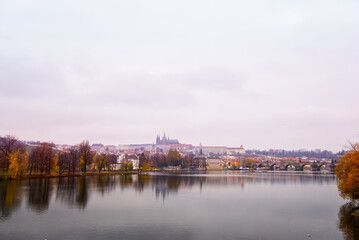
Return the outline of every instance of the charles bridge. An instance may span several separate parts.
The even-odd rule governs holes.
[[[335,161],[329,162],[309,162],[289,161],[280,161],[276,162],[271,162],[257,163],[253,164],[253,169],[262,170],[273,170],[292,171],[329,171],[333,172],[335,167],[339,164]]]

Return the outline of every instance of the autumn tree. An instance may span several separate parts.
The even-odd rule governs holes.
[[[95,160],[97,167],[97,171],[98,169],[99,173],[104,169],[107,164],[107,162],[109,158],[110,157],[106,154],[102,154],[98,155],[95,155],[96,159]]]
[[[341,197],[352,200],[359,200],[359,143],[354,143],[356,144],[352,144],[352,149],[339,159],[339,165],[335,169],[336,174],[338,181],[337,180],[338,187]]]
[[[85,140],[81,142],[79,146],[79,151],[80,157],[79,168],[82,172],[86,172],[87,170],[87,166],[91,163],[92,157],[92,155],[90,149],[89,141],[86,140],[85,142]]]
[[[18,176],[18,175],[22,175],[27,169],[28,165],[28,156],[27,152],[22,153],[21,154],[19,150],[13,154],[10,154],[9,164],[8,171],[11,178],[14,178]]]
[[[145,171],[149,171],[151,168],[152,163],[151,162],[150,158],[143,153],[139,155],[139,172],[140,170]],[[132,167],[133,169],[133,166]]]
[[[133,169],[133,163],[131,162],[129,162],[127,168],[128,171],[132,171]]]
[[[167,163],[166,155],[161,155],[157,153],[158,154],[155,154],[150,157],[150,161],[151,163],[154,167],[158,167],[162,168],[168,166]]]
[[[147,159],[145,154],[143,153],[139,155],[139,168],[142,168],[145,163],[146,163]]]
[[[129,167],[129,163],[131,163],[126,159],[125,159],[121,162],[120,169],[123,171],[127,171]]]
[[[29,160],[29,172],[30,176],[33,172],[38,172],[40,169],[40,160],[38,156],[38,151],[36,151],[36,148],[33,148],[30,152],[28,162]]]
[[[246,159],[246,167],[251,168],[253,167],[253,158],[250,157]]]
[[[14,154],[17,150],[21,150],[19,151],[24,152],[24,146],[20,143],[16,137],[9,135],[0,138],[0,166],[1,170],[5,172],[8,171],[9,163],[11,154]]]
[[[181,156],[179,152],[180,151],[170,149],[167,155],[167,161],[169,166],[176,166],[181,165]]]
[[[42,170],[43,171],[48,174],[50,174],[51,169],[54,167],[55,154],[52,147],[52,145],[53,144],[44,142],[45,143],[42,143],[37,147],[38,155],[40,159],[40,170],[42,174]]]
[[[66,171],[70,172],[71,170],[71,156],[70,152],[66,152],[61,152],[57,153],[56,161],[54,162],[57,162],[57,169],[60,175]]]
[[[69,154],[70,159],[69,160],[69,165],[68,172],[69,174],[72,170],[73,175],[74,174],[76,170],[78,165],[79,165],[80,158],[80,154],[79,150],[75,149],[70,149]]]
[[[34,170],[39,171],[41,174],[44,173],[50,174],[50,172],[55,166],[55,153],[52,147],[51,143],[44,142],[32,149],[32,150],[30,154],[30,173]]]

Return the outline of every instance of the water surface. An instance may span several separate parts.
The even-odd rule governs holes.
[[[224,172],[205,174],[185,174],[177,175],[160,173],[145,175],[115,175],[69,178],[37,179],[17,181],[0,181],[0,239],[77,239],[193,239],[277,239],[352,239],[352,235],[346,202],[339,197],[334,175],[285,173],[255,173]]]

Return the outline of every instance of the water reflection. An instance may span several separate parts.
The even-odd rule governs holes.
[[[32,180],[28,180],[28,208],[33,211],[40,213],[47,210],[49,206],[50,202],[50,195],[52,192],[53,186],[52,181],[50,184],[50,180],[46,178],[42,179],[38,179],[34,181]]]
[[[80,177],[76,178],[72,177],[67,177],[69,178],[60,178],[53,182],[55,186],[57,182],[56,200],[62,202],[66,204],[70,207],[75,207],[79,209],[85,209],[89,199],[89,186],[87,186],[91,183],[88,183],[87,177]]]
[[[67,178],[59,178],[57,183],[56,200],[56,201],[60,201],[64,203],[68,204],[68,206],[72,207],[74,206],[76,201],[75,199],[77,186],[76,187],[75,181],[77,181],[77,179],[73,177],[69,177]]]
[[[77,205],[80,209],[84,209],[86,207],[89,197],[87,181],[87,177],[81,177],[77,179],[78,181],[78,189],[76,197],[76,201]]]
[[[305,239],[310,232],[313,239],[341,239],[342,235],[347,239],[356,239],[351,213],[355,206],[348,204],[341,207],[337,216],[338,207],[343,203],[339,198],[335,184],[335,177],[310,174],[280,174],[274,173],[246,174],[238,172],[223,173],[177,174],[154,173],[139,175],[108,175],[85,177],[69,177],[46,179],[35,179],[19,181],[0,181],[0,204],[1,210],[0,239],[79,239],[116,239],[120,238],[135,239],[176,239],[290,239]],[[42,230],[38,231],[38,224],[42,225]],[[59,228],[67,230],[60,233]]]
[[[103,196],[106,194],[110,193],[111,191],[115,190],[116,186],[117,179],[115,175],[103,175],[101,176],[97,176],[97,191]]]
[[[342,231],[344,239],[347,240],[359,240],[359,217],[357,216],[353,216],[352,213],[357,210],[359,209],[359,205],[356,203],[352,202],[348,202],[340,207],[338,214],[338,228]]]
[[[5,220],[10,217],[12,212],[16,210],[19,206],[21,202],[21,197],[22,191],[21,193],[22,188],[19,187],[20,182],[16,181],[12,181],[8,182],[4,181],[0,181],[0,202],[1,214],[0,219],[1,221]]]
[[[90,194],[94,189],[103,196],[112,192],[118,187],[123,190],[131,188],[140,193],[149,187],[154,191],[156,199],[160,198],[164,200],[171,194],[177,194],[178,190],[182,188],[191,188],[194,186],[198,187],[201,192],[203,186],[209,185],[240,185],[243,189],[247,185],[263,183],[273,185],[284,184],[317,184],[315,185],[332,184],[335,180],[335,176],[330,176],[307,174],[290,174],[286,175],[276,174],[253,174],[245,175],[231,172],[224,174],[194,174],[180,175],[157,173],[159,174],[131,175],[106,175],[90,177],[68,177],[53,179],[32,179],[24,181],[0,181],[0,195],[1,219],[7,219],[19,206],[21,202],[23,189],[27,187],[27,206],[29,210],[39,213],[46,211],[49,207],[51,197],[55,188],[55,200],[64,203],[68,206],[84,210],[89,202]]]

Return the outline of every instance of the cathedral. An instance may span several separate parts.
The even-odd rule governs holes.
[[[157,135],[156,140],[156,145],[166,145],[179,144],[179,141],[176,139],[171,139],[164,134],[162,138],[162,140],[159,135]]]

